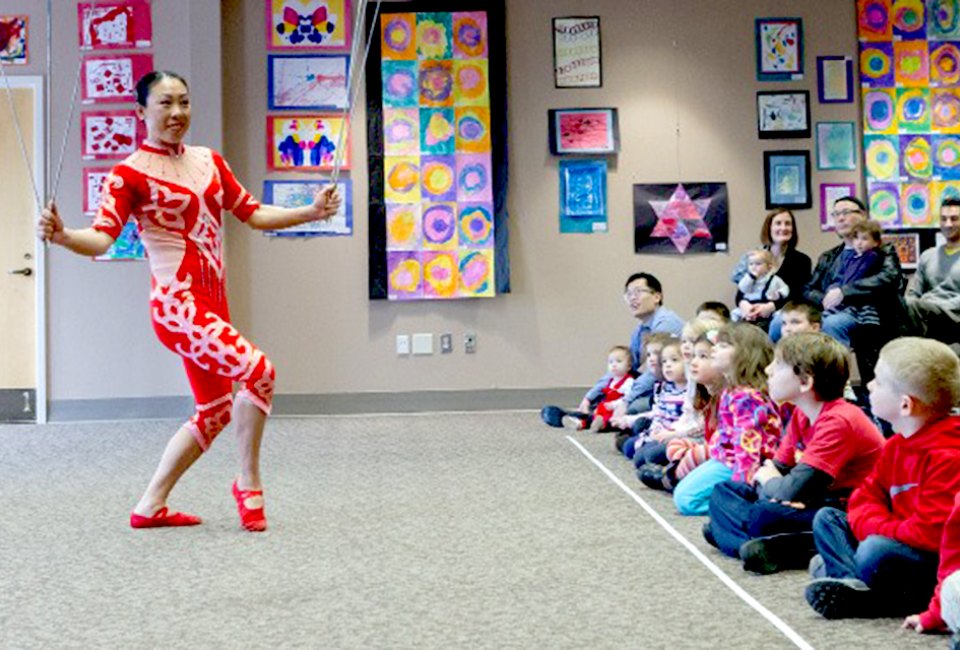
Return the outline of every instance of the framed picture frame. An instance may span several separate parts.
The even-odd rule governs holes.
[[[269,54],[267,58],[268,86],[268,109],[273,110],[333,110],[346,108],[349,102],[348,91],[350,68],[350,56],[345,54]]]
[[[283,0],[264,0],[265,16],[266,50],[271,51],[349,51],[352,43],[351,24],[351,2],[347,0],[298,0],[294,3]]]
[[[804,55],[802,18],[756,18],[755,23],[755,33],[757,80],[762,82],[777,81],[794,81],[803,79],[804,67],[803,61]]]
[[[344,149],[340,157],[340,168],[344,170],[350,169],[351,161],[350,129],[341,113],[317,113],[294,115],[268,115],[266,132],[267,144],[267,168],[270,172],[293,171],[315,172],[332,170],[337,156],[336,151],[338,144]],[[346,128],[346,134],[341,138],[340,133]]]
[[[601,37],[599,16],[569,16],[552,18],[553,36],[554,75],[556,88],[597,88],[602,87]]]
[[[353,216],[352,183],[351,179],[341,178],[337,182],[337,187],[342,200],[338,212],[328,219],[308,222],[281,230],[269,230],[264,232],[267,236],[276,237],[353,236]],[[329,183],[325,180],[264,180],[263,203],[278,205],[288,208],[305,206],[312,203],[316,195]]]
[[[613,154],[619,152],[619,139],[618,116],[616,108],[573,108],[569,109],[549,109],[548,114],[548,133],[551,153],[555,155],[586,154]]]
[[[832,205],[839,199],[851,196],[856,196],[856,183],[822,183],[820,186],[819,198],[820,202],[820,225],[822,231],[833,231],[835,227],[832,214]]]
[[[26,65],[28,61],[29,29],[29,15],[0,15],[0,31],[4,36],[4,40],[0,44],[0,64]]]
[[[757,104],[758,134],[759,139],[792,139],[807,138],[811,136],[810,121],[809,91],[803,90],[796,91],[757,91]]]
[[[607,161],[603,159],[595,160],[584,159],[582,160],[562,160],[559,167],[560,187],[559,201],[560,211],[560,233],[607,232]]]
[[[816,123],[816,136],[817,170],[853,170],[857,169],[856,158],[856,131],[854,122],[838,122],[826,121]]]
[[[96,214],[99,208],[103,189],[103,185],[111,170],[111,167],[86,167],[82,170],[83,178],[83,194],[82,198],[83,214],[90,215]]]
[[[892,244],[896,250],[899,258],[901,267],[905,270],[915,270],[918,266],[920,255],[920,236],[918,233],[906,232],[898,233],[882,233],[882,240],[884,244]]]
[[[853,103],[853,59],[848,56],[817,56],[817,78],[818,100],[821,104]]]
[[[808,151],[794,150],[782,150],[778,151],[764,151],[765,202],[767,210],[781,207],[803,209],[810,208],[812,204],[810,184],[810,156]]]

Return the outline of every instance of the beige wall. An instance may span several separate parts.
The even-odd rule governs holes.
[[[510,191],[510,245],[513,293],[488,300],[396,304],[368,299],[364,99],[358,102],[353,133],[355,234],[352,238],[275,241],[231,223],[227,245],[231,302],[235,323],[272,356],[279,373],[278,392],[292,394],[588,385],[602,370],[605,351],[613,342],[625,342],[634,324],[619,298],[624,277],[637,270],[651,271],[662,279],[668,304],[686,317],[702,299],[732,299],[733,286],[726,278],[739,252],[754,244],[763,214],[762,150],[782,148],[814,149],[814,140],[760,141],[756,135],[755,91],[763,89],[804,88],[816,94],[815,55],[856,54],[854,3],[835,0],[635,0],[553,1],[507,0]],[[147,313],[148,274],[143,264],[96,264],[55,249],[49,256],[50,390],[51,400],[180,395],[187,392],[178,361],[155,342]],[[154,0],[155,57],[158,66],[178,70],[192,82],[195,111],[193,141],[222,148],[241,180],[258,195],[265,177],[266,58],[261,0]],[[622,152],[611,160],[609,183],[610,232],[602,235],[559,235],[557,160],[547,152],[546,109],[573,106],[613,106],[619,108]],[[680,181],[726,181],[730,194],[730,254],[685,257],[638,256],[633,253],[631,184]],[[593,90],[553,89],[550,17],[596,14],[602,21],[604,88]],[[807,72],[802,83],[760,84],[755,79],[753,44],[754,17],[778,15],[804,18]],[[56,156],[64,129],[77,58],[75,2],[54,2],[52,150]],[[59,199],[72,225],[81,224],[78,116],[74,119]],[[399,358],[393,353],[396,334],[453,332],[455,354]],[[832,235],[819,233],[817,210],[799,211],[801,248],[813,256],[833,243]],[[857,120],[857,105],[822,106],[812,101],[813,120]],[[0,14],[31,9],[42,22],[45,3],[0,0]],[[860,182],[860,172],[813,172],[813,193],[822,181]],[[478,354],[464,355],[461,336],[467,330],[478,333]]]

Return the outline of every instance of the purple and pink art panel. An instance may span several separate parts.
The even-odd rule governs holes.
[[[456,154],[457,200],[463,202],[493,202],[492,185],[491,160],[489,154]]]
[[[81,151],[83,160],[92,160],[121,159],[135,152],[146,135],[143,125],[133,110],[121,110],[117,111],[98,111],[84,112],[81,116]]]
[[[492,297],[494,293],[494,272],[493,251],[488,249],[480,250],[465,250],[461,249],[459,257],[458,282],[459,286],[459,293],[461,297]]]
[[[407,300],[423,298],[423,269],[418,251],[396,251],[387,253],[388,295],[389,300]]]
[[[389,108],[384,110],[383,126],[384,148],[384,154],[388,156],[396,156],[415,155],[419,153],[420,135],[420,121],[419,108]]]
[[[152,54],[131,54],[101,55],[93,54],[85,56],[81,70],[81,100],[83,104],[102,103],[134,102],[136,98],[136,83],[143,76],[154,69]]]
[[[152,46],[152,23],[151,6],[149,0],[99,0],[95,2],[81,2],[77,4],[78,14],[79,46],[81,50],[126,49],[145,48]]]
[[[453,46],[453,58],[458,59],[479,59],[488,57],[487,36],[487,17],[485,12],[454,12],[452,16]]]
[[[470,248],[489,248],[492,244],[494,232],[493,205],[489,203],[479,203],[471,204],[460,204],[458,219],[458,236],[460,246]]]
[[[422,253],[423,275],[423,297],[429,299],[447,299],[459,296],[458,287],[459,281],[458,277],[459,263],[457,251],[428,251]]]
[[[442,202],[440,203],[424,203],[422,207],[422,222],[423,244],[425,250],[453,250],[457,248],[457,217],[456,204],[452,202]]]

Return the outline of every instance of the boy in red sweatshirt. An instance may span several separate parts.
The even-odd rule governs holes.
[[[927,606],[937,582],[938,551],[944,527],[960,485],[960,418],[949,414],[960,397],[960,361],[947,345],[928,339],[905,337],[889,342],[881,351],[874,378],[868,385],[872,410],[876,416],[889,422],[898,433],[888,440],[873,471],[849,499],[849,515],[833,508],[823,508],[813,520],[814,539],[819,555],[810,562],[813,579],[804,592],[809,605],[826,618],[905,616]]]
[[[920,633],[937,632],[949,630],[953,632],[954,636],[951,648],[960,648],[960,582],[960,492],[955,499],[953,509],[945,525],[940,548],[940,558],[937,587],[926,611],[922,613],[908,616],[903,623],[904,628],[913,629]]]

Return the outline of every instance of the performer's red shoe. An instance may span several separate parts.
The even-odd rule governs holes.
[[[140,515],[135,513],[131,513],[130,518],[130,524],[132,528],[146,528],[169,527],[192,526],[202,524],[202,519],[196,516],[178,512],[171,515],[167,514],[169,508],[163,507],[151,517]]]
[[[239,490],[237,480],[235,480],[232,487],[233,494],[236,501],[242,527],[251,532],[261,532],[266,530],[267,525],[263,506],[256,509],[250,509],[245,504],[246,498],[259,497],[263,498],[263,490]]]

